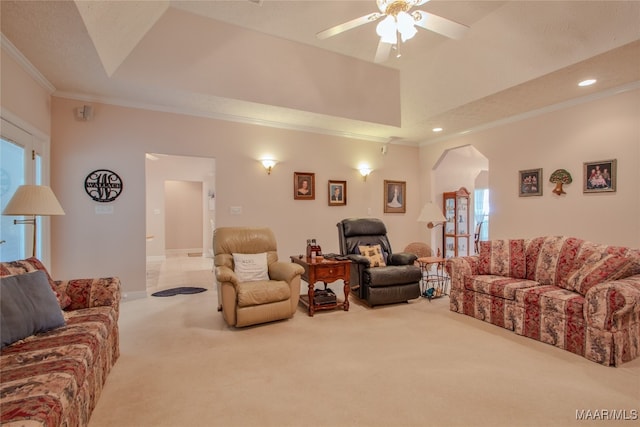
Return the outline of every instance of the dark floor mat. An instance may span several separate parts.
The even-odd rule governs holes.
[[[161,297],[165,297],[172,296],[180,294],[191,294],[200,293],[206,291],[206,288],[196,287],[175,287],[177,288],[172,288],[164,290],[159,291],[152,294],[152,296]]]

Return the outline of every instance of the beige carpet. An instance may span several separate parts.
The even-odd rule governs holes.
[[[622,410],[627,418],[640,411],[640,358],[619,368],[604,367],[567,352],[448,310],[448,296],[431,302],[424,300],[372,309],[354,302],[350,311],[323,311],[310,319],[301,308],[292,320],[238,330],[227,328],[216,308],[216,291],[209,285],[209,291],[198,294],[124,302],[121,311],[121,356],[111,372],[90,423],[90,427],[115,426],[511,426],[637,425],[637,421],[577,421],[576,411]]]

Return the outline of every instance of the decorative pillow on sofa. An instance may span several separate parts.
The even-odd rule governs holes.
[[[267,258],[267,253],[249,254],[245,254],[233,253],[234,265],[234,270],[238,278],[242,282],[258,281],[265,280],[269,280]]]
[[[40,270],[44,272],[49,284],[57,299],[61,308],[64,309],[68,307],[71,303],[70,297],[64,293],[58,290],[53,280],[50,276],[46,268],[38,258],[32,257],[27,259],[8,262],[0,262],[0,277],[23,274]]]
[[[46,275],[42,270],[29,273],[3,277],[0,281],[0,334],[3,347],[34,334],[47,331],[65,325],[65,321],[60,307],[56,297],[49,285]]]
[[[595,285],[607,281],[615,280],[627,277],[631,275],[640,274],[640,258],[632,257],[626,257],[615,254],[608,254],[597,260],[593,259],[571,274],[567,279],[567,288],[572,289],[584,296],[589,289]]]
[[[501,240],[481,241],[479,258],[478,273],[483,275],[488,274],[521,279],[525,278],[526,274],[526,260],[524,248],[524,239],[512,239],[510,240]]]
[[[361,255],[362,255],[369,259],[370,267],[381,267],[386,265],[383,253],[380,245],[374,245],[366,246],[362,245],[357,247],[358,249]]]

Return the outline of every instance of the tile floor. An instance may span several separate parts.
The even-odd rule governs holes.
[[[213,259],[206,257],[199,257],[189,256],[186,254],[174,254],[168,255],[164,261],[151,261],[147,262],[146,281],[146,285],[148,296],[159,290],[182,286],[192,286],[203,287],[209,289],[215,289],[215,277],[213,271]]]

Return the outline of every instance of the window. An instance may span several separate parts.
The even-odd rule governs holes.
[[[45,144],[37,137],[3,118],[0,139],[0,210],[3,210],[19,186],[25,184],[43,184],[44,171],[43,167],[44,161],[43,155]],[[0,216],[0,261],[6,261],[26,258],[32,254],[33,227],[26,225],[15,225],[13,220],[21,218],[10,216]],[[44,228],[42,218],[38,217],[38,230],[36,254],[39,258],[43,258],[43,239],[46,235],[48,243],[48,228]]]
[[[489,226],[490,203],[489,198],[489,189],[475,189],[474,196],[474,204],[475,228],[476,232],[480,226],[480,233],[479,240],[481,241],[488,240]]]

